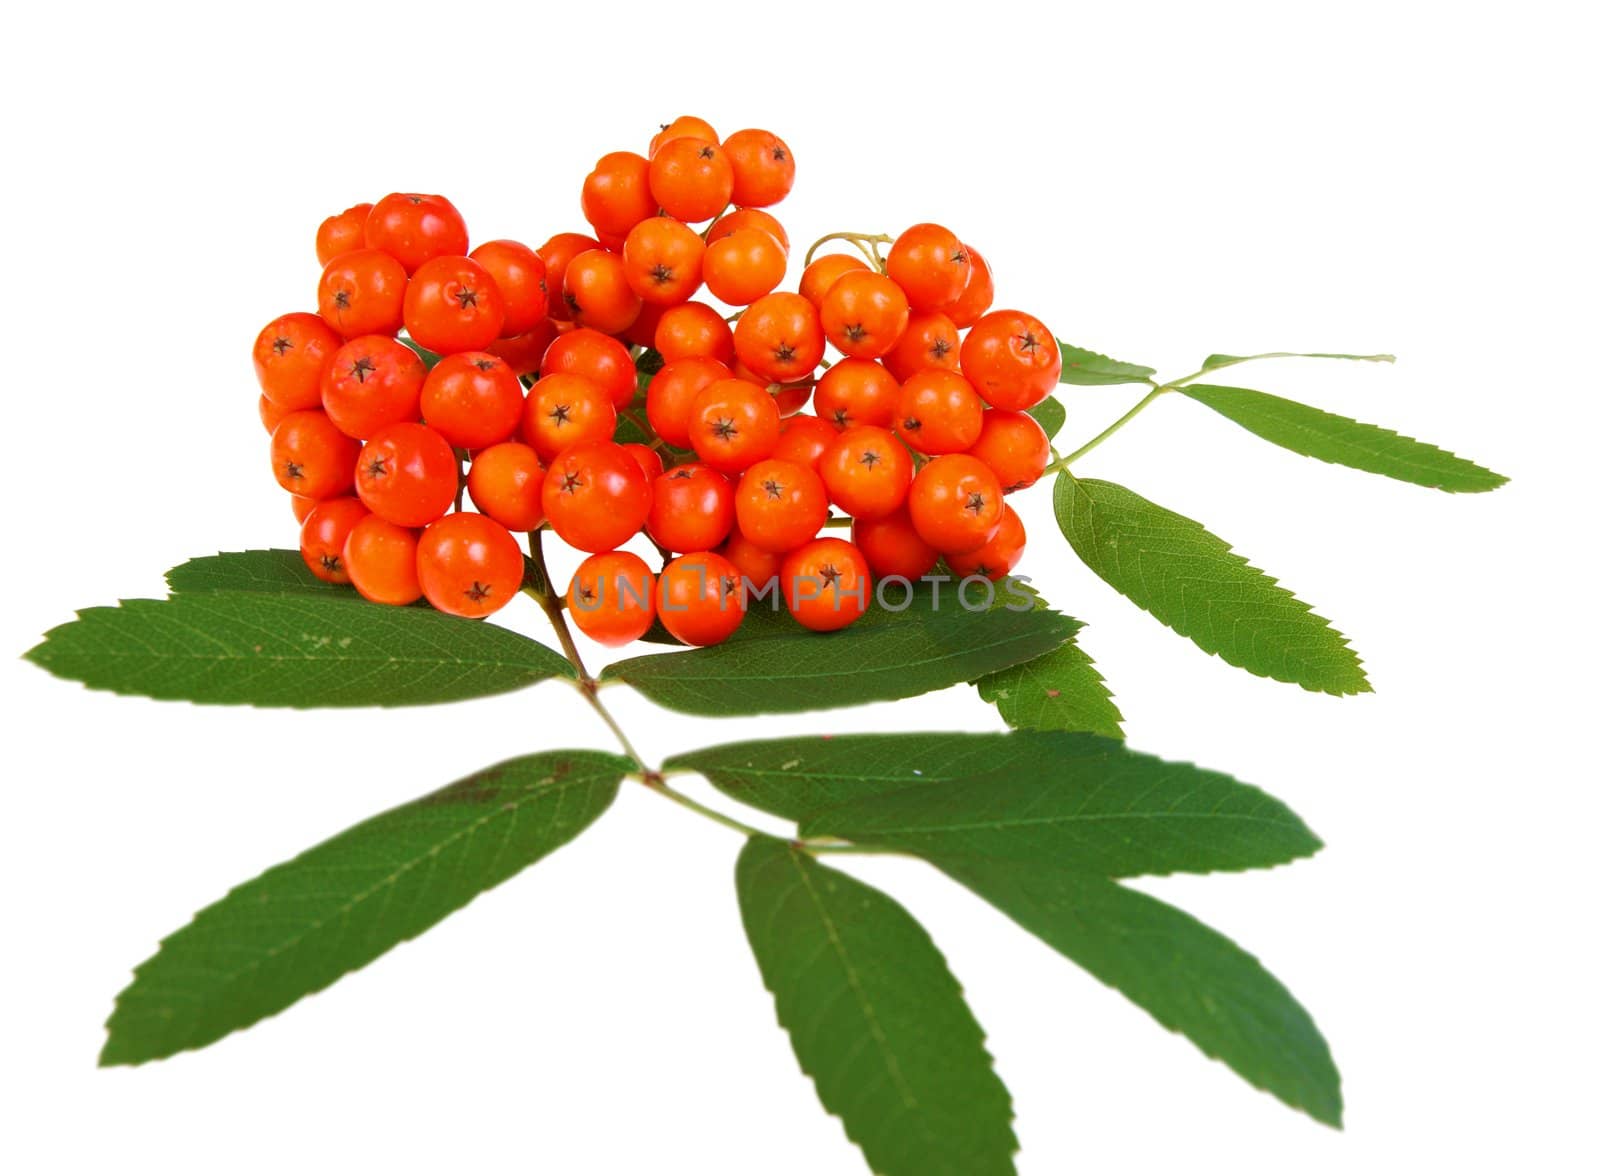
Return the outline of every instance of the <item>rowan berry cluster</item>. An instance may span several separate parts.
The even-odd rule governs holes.
[[[581,206],[593,234],[558,233],[537,249],[500,239],[471,248],[462,215],[443,197],[398,192],[327,218],[317,232],[318,312],[281,315],[262,330],[253,349],[275,474],[302,522],[301,551],[313,574],[389,605],[426,601],[452,615],[486,617],[524,587],[524,558],[513,534],[547,528],[587,557],[566,591],[573,621],[594,639],[618,645],[641,636],[657,618],[680,641],[704,645],[727,639],[744,619],[750,587],[776,585],[792,616],[812,630],[842,629],[868,609],[874,580],[924,577],[942,560],[955,576],[1003,577],[1019,562],[1025,531],[1003,495],[1034,483],[1051,459],[1047,434],[1027,412],[1055,388],[1062,362],[1054,335],[1031,314],[990,310],[995,288],[985,259],[944,226],[919,223],[895,237],[829,233],[859,251],[806,257],[796,293],[777,291],[789,269],[789,236],[770,211],[794,185],[794,158],[781,138],[760,129],[720,137],[704,120],[685,116],[663,127],[644,153],[607,153],[583,182]],[[663,558],[660,572],[621,546],[643,532]],[[850,538],[823,537],[825,527],[846,525]]]

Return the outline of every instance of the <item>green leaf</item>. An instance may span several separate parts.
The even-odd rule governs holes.
[[[400,342],[415,352],[422,361],[425,369],[430,370],[440,362],[442,356],[424,347],[408,336],[402,333],[399,337]]]
[[[253,592],[308,592],[341,599],[360,599],[353,589],[328,584],[311,574],[298,550],[282,549],[255,549],[194,558],[170,570],[166,575],[168,586],[175,593],[230,591]]]
[[[1291,358],[1315,358],[1390,363],[1395,362],[1395,356],[1388,354],[1378,354],[1362,355],[1339,353],[1305,353],[1276,352],[1242,356],[1218,353],[1208,356],[1202,364],[1202,371],[1210,371],[1247,362],[1264,359]]]
[[[390,706],[443,702],[502,693],[556,676],[574,676],[566,660],[545,646],[497,625],[451,617],[430,610],[377,607],[358,600],[300,592],[201,591],[181,594],[168,601],[136,600],[80,612],[77,620],[52,629],[26,657],[53,674],[117,693],[210,704],[244,704],[267,707]]]
[[[1479,492],[1492,490],[1508,481],[1505,477],[1440,448],[1385,429],[1262,392],[1236,387],[1199,384],[1181,387],[1179,391],[1266,440],[1299,454],[1427,487],[1453,492]]]
[[[737,864],[736,882],[743,923],[765,985],[774,996],[779,1022],[787,1031],[801,1067],[814,1081],[822,1104],[842,1120],[847,1135],[861,1148],[872,1171],[887,1176],[993,1176],[1014,1173],[1011,1097],[993,1069],[982,1032],[937,947],[911,915],[888,896],[778,840],[760,837],[749,840]]]
[[[995,705],[1003,719],[1012,728],[1089,732],[1122,739],[1122,716],[1093,661],[1074,638],[1049,653],[978,679],[975,684],[982,699]]]
[[[363,822],[230,892],[162,943],[159,952],[136,969],[134,981],[117,999],[101,1064],[136,1064],[204,1046],[282,1010],[426,930],[457,909],[576,837],[608,807],[631,763],[617,756],[587,751],[562,751],[523,757],[488,768],[439,791]]]
[[[1235,943],[1184,912],[1114,882],[1048,866],[952,859],[934,864],[1107,985],[1117,989],[1166,1028],[1185,1035],[1208,1056],[1222,1061],[1247,1081],[1325,1123],[1339,1126],[1342,1110],[1339,1076],[1327,1044],[1308,1013],[1279,981]]]
[[[829,635],[804,630],[786,614],[776,614],[763,602],[753,602],[740,634],[719,646],[628,658],[605,668],[602,679],[626,682],[658,704],[685,713],[712,715],[764,714],[821,709],[903,698],[959,684],[1039,655],[1062,644],[1079,626],[1076,621],[1037,605],[1026,593],[1010,597],[999,587],[994,601],[1014,601],[1018,612],[993,602],[989,611],[970,612],[961,606],[955,585],[947,583],[932,591],[918,591],[902,612],[874,603],[855,626]],[[896,607],[906,598],[890,589],[885,596]],[[969,604],[985,603],[983,594],[968,594]]]
[[[1112,359],[1104,355],[1057,340],[1063,362],[1060,383],[1084,386],[1093,386],[1135,383],[1150,383],[1155,369]]]
[[[1059,527],[1081,560],[1111,586],[1207,652],[1252,673],[1338,696],[1371,690],[1359,659],[1342,635],[1295,596],[1193,520],[1159,506],[1112,482],[1076,478],[1064,470],[1055,481],[1054,506]]]
[[[1039,423],[1048,438],[1053,439],[1064,425],[1067,413],[1061,402],[1051,397],[1025,411]]]

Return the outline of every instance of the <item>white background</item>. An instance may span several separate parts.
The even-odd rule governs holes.
[[[779,131],[798,157],[799,183],[781,212],[799,246],[825,231],[946,222],[992,259],[1003,302],[1034,310],[1067,339],[1178,375],[1212,350],[1395,351],[1396,367],[1289,361],[1238,371],[1236,380],[1437,440],[1514,478],[1495,495],[1449,497],[1277,452],[1189,402],[1166,401],[1081,465],[1204,521],[1334,619],[1364,654],[1377,693],[1340,701],[1246,676],[1176,638],[1076,565],[1033,496],[1028,570],[1054,602],[1092,624],[1083,639],[1116,689],[1133,745],[1234,772],[1287,800],[1330,845],[1316,860],[1266,873],[1167,880],[1153,886],[1257,951],[1318,1016],[1346,1076],[1347,1131],[1327,1131],[1257,1093],[949,883],[908,862],[851,864],[922,917],[961,976],[1017,1104],[1022,1173],[1576,1171],[1593,1162],[1592,758],[1596,266],[1593,31],[1580,4],[1257,6],[673,6],[408,6],[30,6],[9,16],[3,89],[6,391],[5,829],[0,1167],[19,1172],[850,1173],[864,1168],[795,1066],[743,942],[729,880],[738,839],[632,787],[584,839],[331,990],[211,1049],[135,1070],[94,1069],[110,999],[162,936],[233,884],[377,810],[529,748],[607,745],[602,727],[560,686],[449,708],[311,714],[160,704],[82,691],[16,659],[75,607],[160,592],[160,572],[194,554],[295,541],[287,503],[270,479],[247,353],[263,321],[313,304],[315,226],[325,214],[394,189],[446,192],[480,239],[577,229],[581,177],[604,150],[643,147],[654,125],[682,112]],[[648,756],[761,733],[996,726],[970,690],[869,709],[721,724],[666,715],[627,695],[616,704]],[[1068,439],[1085,439],[1129,403],[1127,390],[1068,389]],[[537,633],[530,604],[504,619]]]

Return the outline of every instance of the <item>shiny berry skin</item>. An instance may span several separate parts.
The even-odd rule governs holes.
[[[424,263],[435,257],[466,254],[468,250],[468,234],[463,218],[451,203],[442,196],[411,193],[392,193],[379,200],[368,215],[364,228],[364,243],[367,248],[381,250],[396,259],[409,275],[416,273]]]
[[[584,252],[601,248],[601,242],[592,237],[580,233],[557,233],[536,250],[546,266],[546,284],[550,305],[548,313],[553,320],[570,321],[570,316],[562,296],[566,271],[572,259]]]
[[[738,569],[728,560],[712,551],[681,555],[667,564],[657,579],[657,615],[665,628],[677,639],[689,645],[704,646],[718,644],[732,635],[743,621],[746,605],[743,581]]]
[[[734,490],[727,478],[704,464],[688,463],[664,472],[654,480],[652,505],[646,524],[646,531],[657,545],[669,551],[686,553],[713,549],[725,540],[734,522]]]
[[[659,130],[651,139],[648,146],[648,157],[653,158],[664,144],[678,138],[692,138],[699,139],[715,144],[720,143],[720,138],[710,123],[696,116],[683,115],[675,118],[669,123],[661,125]]]
[[[544,354],[559,333],[553,321],[548,318],[542,320],[530,331],[523,334],[499,340],[489,345],[485,350],[503,360],[519,378],[537,373]]]
[[[690,302],[665,309],[656,325],[653,338],[654,347],[666,362],[692,357],[711,358],[729,366],[734,360],[733,330],[719,313],[703,303]]]
[[[664,472],[665,464],[659,451],[641,443],[626,443],[621,446],[636,461],[647,480],[651,483]]]
[[[604,389],[619,410],[630,406],[636,394],[637,372],[627,346],[609,335],[593,329],[581,328],[560,335],[551,342],[539,366],[540,373],[545,376],[565,372],[586,377]]]
[[[369,516],[367,509],[357,498],[339,497],[320,502],[308,515],[301,526],[300,551],[307,568],[318,578],[330,584],[347,584],[351,580],[343,555],[346,538],[358,523]]]
[[[755,129],[734,132],[721,144],[733,171],[732,201],[737,205],[754,208],[767,207],[780,201],[792,190],[795,174],[795,165],[792,153],[782,139],[768,131]]]
[[[293,494],[319,501],[347,493],[352,486],[360,444],[339,430],[325,414],[318,410],[304,410],[288,414],[279,423],[271,438],[271,455],[274,472],[280,486]]]
[[[655,616],[655,577],[642,559],[626,551],[613,551],[589,556],[579,564],[570,582],[566,595],[569,616],[581,631],[600,644],[612,647],[624,645],[639,638],[650,628]]]
[[[417,534],[412,530],[389,522],[375,515],[367,514],[350,531],[343,548],[344,563],[350,582],[363,597],[376,603],[400,606],[412,603],[422,596],[417,574]]]
[[[882,364],[869,360],[846,358],[831,366],[816,383],[813,396],[813,410],[817,416],[840,428],[862,425],[893,427],[900,396],[900,384]]]
[[[647,303],[665,306],[685,303],[701,286],[703,262],[707,252],[705,243],[695,231],[680,221],[664,216],[652,216],[637,223],[628,233],[623,243],[622,254],[624,278],[632,291]]]
[[[393,425],[374,435],[360,453],[355,476],[357,493],[371,512],[403,527],[421,527],[438,520],[452,505],[459,485],[459,467],[455,454],[446,440],[436,430],[414,422]]]
[[[961,339],[954,323],[946,314],[935,311],[913,313],[901,338],[884,357],[883,362],[897,380],[904,381],[919,372],[936,368],[955,370],[959,368]]]
[[[506,363],[488,352],[464,352],[444,357],[428,373],[422,386],[420,406],[426,424],[438,431],[453,448],[476,450],[510,439],[522,420],[524,399],[522,386],[516,375]]]
[[[586,178],[582,187],[581,204],[584,217],[598,232],[614,236],[625,236],[635,225],[657,213],[657,205],[649,190],[649,160],[633,152],[619,151],[603,155]]]
[[[1062,361],[1057,340],[1037,318],[1019,311],[1005,310],[987,313],[973,325],[961,347],[961,370],[980,395],[991,407],[1015,411],[1029,409],[1050,395],[1059,381]]]
[[[547,520],[559,536],[571,546],[587,552],[609,551],[639,532],[650,510],[651,488],[638,464],[621,446],[609,441],[579,443],[564,450],[548,469],[541,496]]]
[[[964,454],[951,454],[933,458],[916,473],[907,501],[912,524],[925,542],[945,555],[961,555],[975,551],[990,540],[999,526],[1003,511],[1001,487],[993,472],[979,460]]]
[[[386,253],[371,249],[359,249],[336,256],[323,270],[318,284],[318,309],[324,321],[346,339],[372,334],[394,335],[402,324],[407,285],[406,272],[401,264]]]
[[[781,423],[778,405],[765,389],[741,379],[723,379],[710,384],[695,397],[690,409],[688,427],[690,444],[703,463],[723,473],[736,473],[768,456],[777,444]]]
[[[1025,529],[1016,511],[1008,504],[1004,507],[1000,524],[994,535],[983,545],[971,553],[946,555],[946,563],[957,577],[983,576],[995,581],[1009,574],[1021,561],[1026,542]]]
[[[903,440],[919,452],[930,455],[963,452],[978,439],[982,426],[983,404],[970,383],[958,372],[935,368],[918,373],[903,383],[896,409],[896,429]]]
[[[839,429],[830,423],[808,414],[796,414],[782,421],[778,443],[770,456],[816,470],[819,460],[827,448],[839,436]]]
[[[417,418],[426,372],[420,357],[409,347],[386,335],[359,336],[339,348],[324,371],[321,393],[321,406],[336,426],[352,438],[364,439],[393,424]]]
[[[372,203],[359,203],[328,217],[319,226],[316,236],[316,252],[319,266],[324,266],[341,254],[364,247],[365,223],[373,207]]]
[[[624,331],[638,318],[642,305],[641,297],[629,286],[624,260],[616,253],[599,248],[578,254],[568,265],[564,274],[561,295],[567,317],[580,325],[611,335]]]
[[[263,395],[283,412],[313,409],[321,405],[321,374],[343,341],[341,336],[318,315],[302,312],[281,315],[265,326],[258,335],[253,350],[255,372]]]
[[[651,157],[649,168],[649,188],[656,202],[667,215],[688,223],[704,222],[717,215],[728,205],[735,184],[732,166],[721,146],[707,140],[685,137],[663,142]]]
[[[474,619],[489,615],[508,604],[521,589],[524,572],[523,554],[515,538],[501,525],[482,515],[458,512],[439,519],[424,531],[417,544],[417,576],[423,594],[436,610],[452,615]]]
[[[504,312],[500,338],[516,337],[531,331],[546,318],[549,308],[549,296],[546,265],[536,252],[522,243],[502,238],[480,244],[468,255],[489,274],[502,296]]]
[[[816,258],[804,269],[799,285],[799,294],[820,310],[823,297],[835,282],[847,272],[869,272],[869,268],[862,258],[853,254],[828,254]]]
[[[269,436],[290,410],[281,407],[275,404],[263,394],[258,397],[258,417]]]
[[[888,275],[903,290],[912,309],[918,311],[942,310],[959,299],[967,283],[969,268],[965,248],[950,230],[935,224],[922,223],[908,228],[892,243],[887,260]]]
[[[301,525],[318,504],[319,500],[299,495],[291,495],[291,509],[297,523]]]
[[[574,444],[611,440],[616,430],[617,414],[608,394],[594,381],[571,373],[558,372],[543,377],[534,385],[527,398],[522,430],[524,439],[533,446],[542,460],[548,463],[563,450]]]
[[[1050,459],[1050,442],[1043,428],[1029,414],[990,408],[983,413],[982,426],[978,439],[966,452],[984,462],[995,474],[1006,494],[1031,486],[1042,474]]]
[[[822,359],[826,342],[816,308],[798,294],[776,292],[759,299],[745,309],[734,330],[735,352],[738,360],[763,379],[773,382],[791,382],[808,377]]]
[[[752,465],[742,476],[735,493],[735,509],[739,530],[752,544],[772,552],[786,552],[815,537],[824,525],[829,513],[828,497],[822,479],[810,468],[790,462],[769,459]]]
[[[708,246],[738,230],[755,229],[767,232],[779,243],[786,256],[790,250],[790,240],[781,222],[774,216],[760,208],[736,208],[717,219],[707,230],[705,239]]]
[[[791,615],[804,627],[819,632],[837,631],[853,623],[866,611],[871,598],[871,577],[868,563],[861,551],[844,540],[832,537],[815,539],[786,554],[781,566],[780,581],[785,601]]]
[[[828,341],[847,356],[870,359],[885,355],[892,349],[907,327],[909,310],[905,295],[892,280],[874,271],[847,272],[836,280],[822,297],[820,305],[820,320]]]
[[[939,561],[939,553],[920,536],[913,525],[908,510],[903,508],[878,520],[854,520],[851,532],[852,543],[863,553],[874,576],[880,580],[891,577],[900,577],[913,582],[925,576]]]
[[[450,255],[428,259],[414,273],[406,289],[403,314],[406,331],[420,346],[443,355],[481,350],[499,338],[505,319],[505,303],[497,285],[484,267],[466,256]]]
[[[720,237],[705,252],[703,275],[707,289],[719,300],[732,306],[745,306],[773,291],[782,282],[787,266],[787,252],[777,238],[764,230],[749,228],[735,231]]]
[[[749,586],[753,586],[765,596],[764,590],[769,585],[773,585],[781,569],[783,553],[769,552],[751,542],[739,529],[736,520],[727,538],[717,549],[718,553],[735,565]]]
[[[690,357],[669,361],[652,376],[646,392],[646,415],[653,430],[668,444],[681,449],[691,447],[690,423],[693,405],[700,393],[714,383],[731,378],[729,369],[714,359]]]
[[[995,291],[992,273],[982,255],[970,246],[966,246],[970,273],[962,293],[955,302],[945,307],[944,311],[959,329],[969,328],[988,312],[993,302]]]
[[[915,471],[912,456],[893,432],[879,427],[857,426],[837,434],[817,464],[817,470],[825,485],[829,499],[847,514],[860,519],[878,518],[892,513],[904,503]]]
[[[469,467],[467,489],[472,502],[480,512],[513,531],[533,531],[544,522],[542,488],[546,469],[533,447],[514,441],[508,441],[485,449],[475,455]]]

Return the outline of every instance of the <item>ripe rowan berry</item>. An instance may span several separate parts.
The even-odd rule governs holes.
[[[730,561],[712,551],[681,555],[667,564],[657,579],[657,615],[668,632],[686,644],[704,646],[720,643],[735,632],[744,619],[746,603],[743,581],[738,570]]]
[[[733,172],[732,199],[737,205],[760,208],[780,202],[790,191],[794,183],[795,165],[792,154],[784,141],[766,130],[748,129],[735,132],[724,141],[723,145]]]
[[[816,470],[823,453],[839,434],[839,429],[830,423],[808,414],[795,414],[782,421],[778,442],[771,455],[775,459],[788,461]]]
[[[322,410],[303,410],[287,414],[274,430],[271,441],[272,464],[278,483],[291,494],[322,500],[345,494],[352,486],[360,444],[339,430]]]
[[[830,537],[814,539],[787,554],[781,566],[780,581],[788,611],[803,626],[817,632],[837,631],[853,623],[866,611],[871,596],[871,577],[867,561],[859,549],[844,540]]]
[[[700,139],[713,143],[720,143],[720,138],[712,126],[707,121],[696,116],[683,115],[673,119],[670,123],[660,124],[659,130],[651,139],[648,148],[648,154],[652,159],[661,145],[674,139],[687,137]]]
[[[425,376],[425,367],[415,351],[387,335],[372,335],[355,338],[336,351],[323,373],[321,400],[324,411],[337,427],[352,438],[364,439],[395,423],[416,419]]]
[[[492,446],[475,455],[468,472],[467,490],[472,502],[480,512],[513,531],[533,531],[544,521],[542,491],[545,469],[532,446],[512,441]]]
[[[775,583],[780,571],[784,553],[766,551],[752,542],[738,529],[736,517],[727,538],[716,552],[727,559],[738,569],[748,586],[753,586],[762,596],[766,587]]]
[[[738,472],[767,457],[776,446],[780,429],[780,412],[776,403],[763,387],[735,378],[715,381],[698,393],[691,405],[688,424],[689,442],[703,463],[723,473]]]
[[[729,369],[713,358],[687,357],[666,362],[651,378],[646,393],[646,414],[652,428],[660,438],[668,444],[681,449],[691,447],[691,413],[695,400],[702,391],[718,381],[732,378]]]
[[[301,525],[318,504],[318,500],[309,497],[291,494],[291,509],[297,523]]]
[[[635,397],[637,385],[637,372],[628,348],[618,340],[594,329],[580,328],[560,335],[552,341],[545,353],[539,368],[542,377],[564,372],[587,377],[606,391],[618,409],[629,407]]]
[[[909,318],[906,329],[896,344],[884,357],[883,362],[897,380],[904,381],[919,372],[935,368],[959,370],[960,337],[954,322],[945,314],[935,311],[913,313]]]
[[[627,329],[637,318],[642,306],[642,300],[629,284],[623,259],[616,253],[594,248],[579,254],[567,265],[563,279],[562,295],[567,317],[579,324],[607,334],[615,334]]]
[[[316,236],[316,251],[319,266],[324,266],[340,254],[364,247],[365,222],[374,206],[370,203],[359,203],[326,218],[319,227]]]
[[[276,429],[277,425],[290,410],[285,409],[273,403],[264,393],[258,397],[258,414],[262,424],[269,435]]]
[[[490,275],[502,297],[504,309],[501,338],[520,336],[532,330],[547,318],[549,307],[546,264],[537,253],[522,243],[503,238],[480,244],[468,255]]]
[[[652,490],[641,468],[621,446],[609,441],[590,441],[571,446],[560,453],[547,471],[541,495],[546,517],[558,535],[570,545],[586,552],[611,551],[640,530],[648,515]]]
[[[619,337],[631,347],[635,346],[644,349],[652,346],[656,327],[663,313],[670,308],[660,304],[642,301],[640,311],[632,324],[620,333]]]
[[[463,219],[451,202],[441,196],[410,193],[392,193],[379,200],[368,215],[364,228],[364,243],[367,248],[383,251],[402,264],[407,274],[415,274],[424,263],[435,257],[466,254],[468,250],[468,233]]]
[[[624,236],[638,223],[656,214],[657,205],[649,190],[649,160],[633,152],[617,151],[602,156],[584,181],[581,198],[582,214],[599,233]]]
[[[563,297],[565,273],[572,259],[581,253],[603,247],[596,238],[582,234],[568,232],[554,235],[536,251],[546,264],[546,283],[550,303],[549,314],[551,318],[560,321],[570,321],[570,314],[567,310]]]
[[[914,374],[902,386],[896,409],[896,430],[906,443],[921,453],[935,455],[965,451],[978,439],[982,425],[983,404],[973,387],[959,372],[936,368]]]
[[[970,273],[962,292],[956,301],[944,309],[958,329],[969,328],[991,308],[995,293],[992,273],[986,261],[976,249],[966,246]]]
[[[825,349],[825,339],[816,308],[798,294],[775,292],[753,302],[739,318],[734,334],[735,352],[738,359],[761,378],[773,382],[791,382],[805,378],[818,366]]]
[[[417,577],[424,596],[434,608],[449,615],[481,619],[506,605],[520,591],[524,574],[523,554],[515,539],[502,525],[482,515],[458,512],[439,519],[424,531],[417,544]]]
[[[332,584],[346,584],[351,581],[343,555],[346,538],[357,523],[369,516],[368,510],[357,498],[339,497],[321,502],[308,514],[301,527],[300,551],[307,568],[319,579]]]
[[[652,486],[655,479],[663,473],[665,466],[661,455],[658,450],[641,443],[625,443],[621,447],[632,456]]]
[[[946,563],[954,574],[960,577],[983,576],[993,580],[998,580],[1010,573],[1020,562],[1025,548],[1026,536],[1023,524],[1016,511],[1008,503],[1004,508],[999,526],[995,533],[985,544],[970,553],[946,555]]]
[[[822,326],[829,342],[847,356],[871,359],[888,354],[905,331],[910,316],[906,297],[897,284],[884,275],[869,271],[853,271],[840,275],[822,297],[819,312]]]
[[[350,582],[365,599],[377,603],[400,606],[412,603],[422,596],[417,570],[417,537],[415,531],[367,513],[350,531],[343,548],[343,559]]]
[[[1042,427],[1029,414],[998,409],[988,409],[982,415],[982,426],[978,439],[966,452],[990,466],[1006,494],[1032,485],[1042,474],[1050,459],[1050,442]]]
[[[347,339],[370,334],[395,334],[402,324],[407,281],[405,268],[388,253],[364,248],[337,255],[323,270],[318,285],[318,307],[322,319]]]
[[[403,306],[404,324],[409,335],[421,346],[443,355],[466,351],[480,351],[500,337],[505,317],[505,300],[489,272],[477,262],[461,254],[434,257],[417,268],[406,288]]]
[[[740,306],[748,305],[774,290],[783,279],[786,269],[787,257],[785,249],[773,235],[761,229],[739,229],[719,238],[705,251],[704,278],[708,291],[727,305]]]
[[[1062,362],[1057,340],[1037,318],[1019,311],[1006,310],[987,313],[973,325],[961,347],[961,369],[981,397],[994,408],[1020,411],[1031,407],[1048,397],[1059,381]]]
[[[566,593],[569,614],[579,629],[592,639],[606,646],[621,646],[639,638],[649,629],[655,617],[655,577],[642,559],[627,551],[615,551],[588,556],[576,569]]]
[[[771,214],[760,208],[736,208],[717,219],[707,230],[705,239],[708,246],[737,231],[745,229],[755,229],[767,232],[779,243],[786,256],[791,248],[789,238],[781,222]]]
[[[965,454],[950,454],[936,457],[921,468],[914,478],[907,500],[911,521],[919,536],[928,544],[945,555],[959,555],[975,551],[993,537],[999,525],[1003,506],[1000,484],[991,470],[979,460]]]
[[[535,449],[542,460],[548,463],[569,446],[585,442],[609,441],[615,432],[617,420],[616,410],[608,394],[591,379],[568,372],[557,372],[542,377],[534,386],[527,399],[523,425],[523,436]]]
[[[652,216],[638,222],[627,234],[622,251],[624,276],[632,291],[646,302],[661,305],[676,305],[687,301],[700,286],[706,246],[700,235],[680,221],[666,216]]]
[[[253,348],[253,363],[262,394],[282,411],[289,412],[319,407],[321,403],[321,378],[323,370],[342,342],[342,337],[318,315],[302,312],[281,315],[265,326],[258,335]]]
[[[893,432],[876,426],[855,426],[836,435],[817,464],[817,470],[826,488],[829,499],[846,513],[860,519],[878,518],[892,513],[904,503],[915,471],[912,456]]]
[[[801,383],[787,386],[778,386],[772,394],[773,398],[779,409],[780,417],[786,419],[802,412],[809,404],[812,388],[807,384]]]
[[[755,463],[743,473],[735,493],[735,510],[740,532],[754,545],[773,552],[787,552],[815,537],[826,521],[829,511],[827,492],[821,478],[808,467],[781,460],[769,459]]]
[[[733,167],[721,147],[709,140],[680,136],[661,143],[652,155],[649,168],[649,186],[656,203],[668,215],[682,221],[696,223],[708,220],[720,213],[729,203],[734,183]]]
[[[521,382],[507,364],[495,356],[482,351],[457,353],[441,359],[427,375],[421,391],[421,410],[427,424],[439,432],[453,448],[476,450],[510,439],[523,419],[524,398]]]
[[[714,549],[727,537],[734,520],[734,490],[727,478],[704,464],[688,463],[664,472],[654,479],[652,503],[645,530],[658,546],[668,551],[684,553]]]
[[[653,345],[666,363],[690,357],[711,358],[728,366],[734,361],[733,330],[719,313],[703,303],[690,302],[665,309],[654,330]]]
[[[900,577],[914,582],[926,575],[938,561],[940,554],[920,536],[914,526],[907,508],[903,507],[889,515],[873,520],[856,519],[852,524],[851,540],[863,554],[874,576],[881,580],[890,577]]]
[[[950,230],[935,224],[924,223],[911,226],[897,238],[890,249],[887,260],[887,274],[901,287],[912,309],[920,311],[942,310],[959,298],[965,287],[968,275],[968,258],[964,247]]]
[[[544,318],[533,329],[523,334],[498,340],[484,349],[503,360],[519,378],[537,373],[544,354],[549,346],[557,336],[558,332],[552,320]]]
[[[846,358],[830,367],[816,383],[813,399],[816,415],[841,429],[861,424],[893,428],[900,395],[900,385],[882,364],[869,360]]]
[[[820,310],[823,297],[839,277],[851,272],[867,272],[869,268],[861,257],[851,254],[828,254],[814,259],[804,270],[799,285],[799,294]]]
[[[421,527],[438,520],[452,505],[459,486],[460,470],[455,454],[448,443],[437,431],[421,424],[407,422],[393,425],[375,434],[361,450],[355,473],[356,491],[370,511],[400,526]]]

